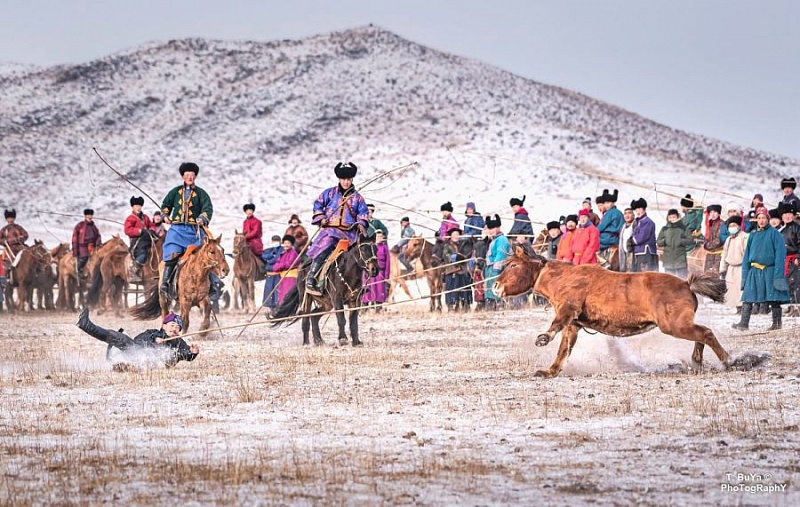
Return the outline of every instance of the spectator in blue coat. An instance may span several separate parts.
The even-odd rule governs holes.
[[[646,211],[647,207],[647,203],[644,198],[640,198],[631,202],[631,206],[636,217],[634,223],[632,236],[628,241],[629,250],[634,253],[633,268],[633,272],[658,271],[658,260],[656,246],[656,235],[655,224],[647,215]]]
[[[514,222],[508,234],[508,239],[520,242],[524,241],[528,242],[532,241],[533,233],[532,225],[528,213],[523,206],[526,198],[524,194],[522,199],[514,198],[510,198],[510,205],[514,213]]]
[[[471,236],[480,237],[483,232],[483,228],[485,224],[484,218],[476,211],[476,207],[474,202],[468,202],[466,205],[465,214],[466,218],[464,224],[464,236]]]
[[[610,194],[608,189],[604,189],[602,194],[596,198],[599,207],[603,214],[598,226],[600,234],[600,248],[599,255],[609,263],[613,255],[619,244],[620,232],[624,225],[624,218],[622,212],[615,206],[618,198],[618,190],[616,189]]]

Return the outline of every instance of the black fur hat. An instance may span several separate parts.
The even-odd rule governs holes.
[[[776,208],[769,210],[769,218],[775,218],[780,219],[781,217],[780,209],[779,208]]]
[[[197,164],[192,162],[185,162],[180,165],[179,169],[179,173],[182,175],[187,172],[193,172],[196,177],[199,173],[199,168]]]
[[[518,205],[519,206],[523,206],[526,198],[526,194],[525,196],[524,194],[522,199],[515,198],[511,198],[509,202],[510,202],[510,206]]]
[[[547,230],[554,229],[560,229],[560,223],[557,221],[551,221],[546,224],[546,226]]]
[[[597,204],[601,204],[605,202],[605,196],[601,194],[595,198],[595,203]]]
[[[253,211],[255,211],[256,208],[254,204],[252,203],[248,203],[243,206],[243,211],[245,212],[249,209]]]
[[[742,225],[742,217],[737,215],[736,215],[729,217],[726,221],[726,225],[730,225],[734,223],[740,226]]]
[[[643,198],[638,198],[640,199],[633,200],[631,203],[631,209],[635,210],[641,208],[646,209],[647,207],[647,203],[645,199]]]
[[[83,212],[84,217],[86,215],[94,216],[94,210],[92,209],[84,209]]]
[[[440,211],[447,211],[452,213],[454,208],[453,207],[452,203],[449,201],[440,206]]]
[[[340,179],[351,179],[355,177],[358,169],[356,165],[351,162],[344,163],[340,162],[335,166],[334,170],[336,177]]]
[[[486,216],[485,219],[485,223],[486,227],[490,229],[498,227],[502,226],[501,225],[501,219],[499,215],[495,214],[493,219],[491,216]]]
[[[797,183],[794,177],[789,177],[791,178],[784,178],[781,182],[781,189],[787,188],[788,187],[794,189],[796,188],[797,184]]]
[[[138,205],[143,206],[144,204],[144,198],[140,196],[136,197],[137,196],[132,196],[130,199],[130,204],[131,206]]]
[[[690,208],[694,207],[694,201],[691,196],[691,195],[687,193],[684,198],[681,198],[680,203],[681,206],[686,208]]]
[[[793,214],[797,212],[797,206],[793,203],[780,203],[778,206],[778,212],[781,216],[782,215],[786,213],[791,213]]]
[[[4,209],[4,216],[6,219],[11,218],[16,218],[16,213],[15,209],[11,209],[11,210],[6,209],[5,211]]]
[[[454,232],[457,232],[461,235],[463,235],[463,231],[459,228],[456,228],[448,230],[445,236],[448,237]]]
[[[710,213],[710,212],[715,211],[721,214],[722,212],[722,206],[718,204],[714,204],[707,206],[706,211]]]
[[[597,201],[600,202],[612,202],[616,203],[618,199],[618,189],[614,189],[613,193],[608,193],[608,189],[604,189],[602,195],[601,194],[602,201]]]
[[[295,244],[296,240],[294,236],[289,234],[285,234],[281,239],[281,242],[287,241],[291,243],[293,245]]]
[[[577,225],[578,221],[578,216],[575,214],[569,214],[571,215],[567,215],[565,219],[565,223],[570,221]]]

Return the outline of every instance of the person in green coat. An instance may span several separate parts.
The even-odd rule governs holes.
[[[688,275],[687,246],[694,246],[694,240],[684,224],[680,219],[677,209],[669,209],[667,216],[667,224],[661,228],[657,240],[657,246],[663,248],[662,264],[666,273],[676,276],[682,279],[686,279]]]
[[[686,194],[685,197],[680,199],[680,204],[683,215],[681,221],[693,239],[695,240],[693,244],[686,247],[687,252],[691,251],[696,245],[703,242],[704,238],[702,234],[703,214],[704,208],[701,206],[696,206],[695,201],[690,194]]]
[[[742,264],[742,312],[740,322],[732,325],[734,329],[745,330],[749,329],[749,322],[754,303],[769,303],[772,310],[772,325],[769,330],[782,329],[782,311],[781,304],[790,302],[789,287],[785,275],[785,265],[786,249],[783,237],[775,228],[769,225],[769,213],[765,207],[760,207],[756,212],[757,228],[751,231],[745,249]]]

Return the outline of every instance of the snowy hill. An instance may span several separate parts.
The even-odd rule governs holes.
[[[754,192],[763,192],[768,202],[777,200],[779,179],[800,173],[800,162],[669,128],[627,111],[567,90],[531,81],[483,63],[431,50],[371,25],[297,41],[239,42],[193,39],[151,43],[84,64],[37,68],[0,65],[0,165],[3,183],[0,206],[17,208],[20,222],[45,241],[68,240],[71,227],[79,218],[46,213],[79,214],[84,207],[93,206],[98,217],[122,221],[129,211],[128,198],[139,193],[106,169],[92,151],[95,146],[112,164],[159,202],[169,188],[181,182],[176,169],[182,161],[193,160],[202,168],[197,183],[209,192],[216,206],[212,229],[229,235],[242,221],[241,204],[255,201],[258,216],[277,223],[265,223],[265,235],[281,232],[290,213],[297,212],[308,222],[312,201],[322,187],[334,184],[333,167],[338,160],[350,160],[361,166],[357,184],[383,171],[417,161],[417,166],[372,183],[365,191],[367,200],[379,203],[378,217],[393,219],[410,213],[419,225],[434,227],[440,203],[452,201],[458,213],[467,201],[476,201],[480,212],[509,215],[508,198],[529,195],[526,205],[533,219],[543,222],[575,210],[583,197],[599,195],[603,188],[620,188],[622,204],[642,195],[661,210],[677,206],[677,196],[688,191],[708,203],[735,200],[745,206]],[[121,231],[120,225],[99,221],[103,234]],[[394,236],[399,224],[388,222]]]

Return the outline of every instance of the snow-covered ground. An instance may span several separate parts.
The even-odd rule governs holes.
[[[176,368],[117,374],[104,362],[105,346],[76,329],[73,315],[2,316],[0,331],[0,504],[247,504],[582,505],[797,505],[797,449],[800,444],[796,331],[749,335],[731,332],[731,310],[716,304],[702,305],[697,320],[711,326],[732,355],[751,350],[769,351],[774,358],[764,370],[725,373],[709,350],[706,371],[700,374],[669,373],[668,366],[689,360],[693,344],[652,332],[622,341],[582,333],[561,377],[549,381],[533,377],[533,371],[552,362],[558,343],[540,349],[532,345],[535,335],[546,327],[552,314],[540,309],[488,313],[429,315],[424,302],[392,306],[386,314],[361,315],[362,347],[301,348],[299,324],[288,328],[251,327],[238,339],[235,330],[199,343],[202,351],[196,362],[179,364]],[[786,483],[786,491],[767,493],[725,492],[722,484],[745,484],[754,488]],[[99,323],[136,332],[143,323],[97,316]],[[244,314],[222,313],[222,325],[246,322]],[[329,344],[335,342],[335,318],[323,330]],[[768,316],[753,317],[754,332],[766,329]],[[760,474],[759,478],[740,479],[739,474]]]

